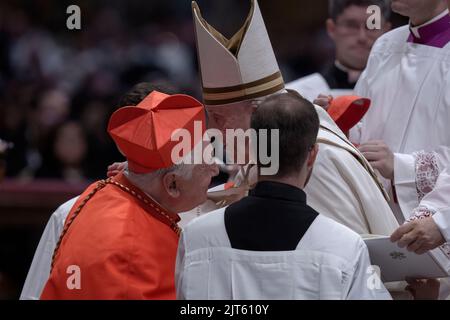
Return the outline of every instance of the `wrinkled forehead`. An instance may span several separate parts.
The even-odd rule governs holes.
[[[280,93],[287,92],[285,89],[279,91],[265,96],[252,99],[228,104],[218,105],[206,105],[206,109],[209,113],[220,114],[242,112],[242,110],[251,107],[255,108],[259,106],[264,100],[272,96]]]
[[[253,107],[257,107],[258,105],[262,100],[256,99],[252,100],[250,100],[233,103],[229,104],[221,105],[216,105],[212,106],[210,105],[206,105],[206,109],[208,113],[221,114],[228,114],[232,113],[241,112],[247,108],[251,109]]]

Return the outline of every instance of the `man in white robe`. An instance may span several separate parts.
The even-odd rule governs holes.
[[[245,131],[249,128],[251,115],[260,100],[274,93],[283,91],[284,85],[257,2],[252,0],[252,8],[243,28],[229,40],[222,35],[204,20],[196,3],[193,8],[199,62],[202,81],[204,99],[209,116],[209,126],[218,129],[225,134],[226,129],[241,129]],[[320,119],[319,143],[320,149],[315,169],[306,191],[308,195],[309,204],[318,211],[345,225],[359,234],[372,234],[389,235],[397,228],[398,224],[387,203],[383,188],[379,182],[370,165],[357,149],[352,145],[326,112],[317,106]],[[241,188],[243,192],[248,191],[256,182],[257,176],[250,174],[249,179],[238,178],[235,187]],[[192,212],[186,214],[192,218],[205,213],[200,207]],[[240,44],[238,54],[234,53],[236,43]],[[234,193],[233,188],[228,188],[229,194]],[[220,202],[219,207],[230,202]],[[234,197],[231,202],[235,201],[240,197]],[[247,89],[235,91],[241,87]]]
[[[450,120],[450,79],[449,75],[450,65],[450,17],[444,0],[419,1],[415,0],[394,0],[391,5],[394,12],[410,17],[410,25],[398,28],[380,37],[373,47],[366,70],[362,74],[355,89],[356,94],[372,99],[372,105],[359,126],[350,132],[350,141],[361,144],[360,150],[385,179],[385,186],[391,190],[392,206],[399,221],[402,222],[410,217],[429,187],[424,181],[435,181],[442,170],[442,163],[448,163],[449,156],[448,149],[450,145],[450,132],[447,127]]]
[[[450,80],[448,74],[450,67],[450,19],[446,2],[442,0],[419,1],[415,0],[392,0],[392,10],[410,18],[409,26],[400,27],[380,37],[372,48],[367,67],[361,76],[355,89],[356,94],[370,98],[372,105],[359,126],[350,132],[350,141],[360,144],[360,150],[363,154],[385,179],[385,186],[389,189],[392,200],[390,204],[399,222],[402,223],[416,213],[420,201],[432,189],[449,158],[450,134],[448,123],[450,119]],[[400,232],[418,223],[416,221],[399,228]],[[448,296],[448,286],[441,286],[441,291],[446,291]],[[393,235],[393,239],[397,240],[399,232]],[[418,250],[418,243],[410,248]],[[435,221],[427,218],[426,223]]]
[[[328,65],[319,72],[298,79],[287,84],[288,88],[293,89],[299,92],[310,101],[314,101],[320,94],[335,96],[351,94],[359,77],[366,66],[370,51],[376,39],[392,28],[389,21],[390,9],[388,1],[384,0],[329,0],[329,17],[326,22],[327,33],[335,45],[335,60],[332,65]],[[374,15],[370,10],[368,13],[368,6],[376,5],[380,9],[381,15],[377,21],[380,22],[380,27],[369,29],[368,20]]]
[[[331,219],[322,216],[306,204],[306,195],[302,190],[311,173],[318,150],[316,140],[319,127],[319,120],[313,104],[293,93],[281,93],[269,98],[261,104],[252,117],[252,126],[255,130],[266,129],[279,129],[279,152],[280,158],[278,174],[271,176],[259,175],[259,182],[248,196],[226,208],[220,209],[193,221],[184,228],[178,249],[176,275],[177,299],[234,299],[264,300],[269,299],[391,299],[389,294],[376,274],[372,272],[367,248],[359,235]]]
[[[356,148],[352,145],[326,112],[317,107],[321,123],[321,127],[319,131],[319,140],[320,150],[316,164],[316,169],[310,180],[310,185],[307,189],[309,201],[316,209],[360,234],[372,234],[389,235],[399,226],[387,204],[383,188],[374,174],[372,168]],[[255,77],[255,69],[263,70],[268,68],[274,71],[279,70],[270,43],[257,3],[255,0],[249,17],[255,17],[245,22],[251,25],[253,31],[247,34],[248,44],[241,47],[241,51],[247,50],[250,77]],[[249,167],[244,167],[239,173],[243,171],[247,174],[239,174],[229,183],[209,191],[207,203],[187,213],[182,213],[180,225],[183,226],[189,221],[239,199],[243,197],[256,181],[255,175],[250,174]],[[235,102],[220,106],[210,106],[206,100],[211,126],[223,130],[237,128],[245,129],[249,128],[251,116],[258,98],[250,99],[240,96]],[[222,59],[211,55],[208,48],[198,48],[204,55],[214,58],[208,67],[202,68],[203,81],[207,78],[206,72],[210,75],[216,75],[216,82],[222,78],[226,81],[230,81],[225,77],[232,69],[237,70],[235,66],[226,64],[227,58]],[[205,32],[211,36],[203,41],[211,42],[222,51],[217,52],[219,56],[225,55],[230,57],[227,49],[215,39],[210,25]],[[35,281],[45,285],[48,277],[44,278],[30,274],[31,279],[23,290],[27,291],[26,286]],[[254,61],[255,44],[259,47],[259,58],[263,57],[263,61]],[[37,251],[34,260],[43,259],[49,264],[48,258]],[[281,91],[284,86],[283,82],[276,85],[273,93]],[[113,174],[123,169],[124,164],[111,168]],[[200,17],[195,19],[198,27],[207,23]],[[266,93],[262,92],[259,97],[265,97]],[[241,30],[240,37],[246,35]],[[200,62],[207,58],[199,57]],[[239,84],[245,84],[241,78]],[[262,40],[254,42],[256,38]],[[34,294],[40,296],[40,292]]]

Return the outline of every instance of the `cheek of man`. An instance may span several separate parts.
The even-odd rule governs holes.
[[[197,166],[193,170],[192,177],[187,185],[188,190],[187,191],[194,199],[198,199],[202,204],[206,199],[207,195],[206,194],[208,189],[211,182],[212,177],[216,176],[219,172],[217,164],[210,165],[206,164],[195,165]]]

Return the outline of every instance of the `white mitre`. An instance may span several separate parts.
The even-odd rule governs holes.
[[[267,96],[280,91],[284,88],[284,83],[257,1],[251,0],[251,7],[249,15],[240,30],[230,39],[226,38],[203,19],[197,3],[193,1],[192,6],[200,70],[202,81],[204,104],[209,105],[223,105]]]

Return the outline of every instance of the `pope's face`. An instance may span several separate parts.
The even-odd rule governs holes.
[[[255,108],[253,103],[246,101],[227,105],[213,106],[206,106],[207,114],[208,112],[209,126],[210,128],[217,129],[221,131],[225,135],[227,129],[243,129],[244,131],[250,128],[251,116]]]
[[[222,133],[224,146],[226,148],[227,144],[226,137],[226,130],[229,129],[234,130],[241,129],[246,132],[250,128],[251,122],[251,117],[257,105],[257,101],[245,101],[228,105],[218,106],[206,106],[209,122],[209,128],[218,130]],[[235,145],[234,147],[236,158],[230,160],[236,163],[237,157],[237,153],[244,151],[245,159],[248,159],[249,151],[249,141],[246,140],[246,146],[239,146]]]

